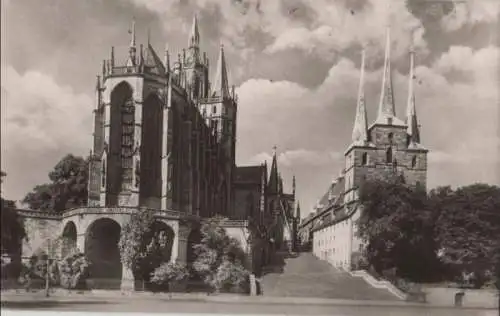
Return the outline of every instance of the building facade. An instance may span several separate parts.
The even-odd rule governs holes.
[[[327,261],[336,266],[351,270],[352,259],[363,250],[363,245],[356,235],[356,222],[363,209],[358,200],[358,190],[362,182],[368,180],[384,179],[391,175],[402,176],[407,184],[411,186],[419,186],[425,189],[427,177],[427,149],[421,145],[420,134],[420,128],[417,117],[413,83],[414,79],[414,50],[410,51],[409,87],[405,122],[396,116],[392,80],[390,56],[390,37],[388,31],[385,55],[381,93],[377,116],[374,122],[368,127],[364,89],[364,72],[365,56],[363,51],[361,71],[356,113],[352,135],[352,142],[344,153],[345,166],[338,177],[334,180],[316,206],[314,211],[302,221],[299,230],[302,237],[309,245],[316,256]]]

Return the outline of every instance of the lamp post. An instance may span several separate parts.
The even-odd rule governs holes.
[[[50,239],[48,239],[47,242],[47,258],[46,269],[45,296],[48,297],[49,297],[50,279],[50,270],[49,272],[50,266]]]

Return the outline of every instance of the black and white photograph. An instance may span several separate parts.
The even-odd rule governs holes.
[[[135,314],[391,316],[395,315],[500,316],[500,0],[1,0],[1,311],[7,315],[99,314],[113,312]]]

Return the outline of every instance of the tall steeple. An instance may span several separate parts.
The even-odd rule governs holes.
[[[378,112],[377,122],[386,124],[390,124],[388,118],[392,119],[396,116],[395,109],[393,90],[392,80],[391,61],[390,62],[391,56],[390,54],[391,48],[390,29],[389,26],[387,28],[386,41],[383,75],[382,87]]]
[[[415,51],[412,43],[410,50],[410,62],[409,81],[408,96],[407,111],[406,118],[407,132],[409,139],[409,143],[420,143],[420,135],[418,122],[417,118],[415,101],[414,86],[414,81],[415,77],[414,70],[414,65]]]
[[[298,200],[296,210],[296,214],[295,216],[299,223],[301,219],[300,203]]]
[[[365,49],[363,49],[362,54],[361,66],[360,71],[360,79],[355,120],[352,135],[352,141],[355,143],[366,143],[368,140],[368,135],[367,128],[368,130],[367,119],[367,114],[365,100],[364,83],[365,61]]]
[[[224,48],[221,43],[219,56],[214,83],[212,87],[212,96],[218,96],[224,98],[229,98],[230,94],[229,93],[229,87],[228,82],[227,69],[224,52]]]
[[[279,177],[277,163],[277,155],[276,151],[277,149],[275,145],[273,148],[273,155],[271,168],[270,172],[270,176],[268,184],[268,192],[271,194],[277,194],[279,191]]]
[[[195,14],[193,18],[193,21],[190,35],[189,37],[188,48],[197,47],[199,47],[200,39],[198,24],[198,22],[196,14]]]
[[[129,50],[129,57],[127,61],[127,66],[131,67],[136,65],[136,42],[135,23],[135,17],[132,22],[132,27],[129,31],[129,34],[131,34],[131,38]]]

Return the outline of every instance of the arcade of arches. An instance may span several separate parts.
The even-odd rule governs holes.
[[[122,266],[118,244],[120,239],[123,222],[118,218],[100,217],[90,222],[87,228],[81,226],[80,233],[77,228],[79,226],[73,221],[68,221],[65,225],[61,235],[62,242],[60,251],[61,256],[65,257],[77,248],[84,251],[90,264],[90,280],[92,288],[100,289],[119,289],[122,285],[123,281],[131,277],[133,279],[140,279],[144,276],[134,275],[130,273],[126,273],[127,269]],[[153,224],[150,231],[145,237],[144,247],[158,246],[162,250],[160,261],[167,262],[173,259],[178,259],[177,255],[178,251],[173,249],[179,245],[179,243],[174,242],[177,236],[173,228],[168,224],[160,220],[156,220]],[[198,234],[192,232],[188,239],[192,241],[190,247],[201,240],[201,236],[198,230]],[[146,262],[142,262],[141,266],[145,267],[147,275],[157,267],[148,267]],[[190,260],[194,260],[193,254],[188,248],[187,253],[190,257]]]

